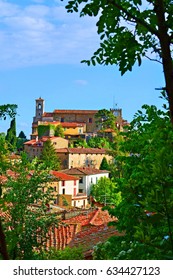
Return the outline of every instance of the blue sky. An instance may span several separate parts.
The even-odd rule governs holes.
[[[144,104],[153,104],[161,107],[162,101],[159,97],[159,92],[154,89],[164,86],[163,72],[160,64],[148,60],[144,60],[141,67],[135,66],[133,71],[121,76],[117,66],[87,66],[80,63],[81,60],[90,58],[99,45],[99,39],[95,25],[96,19],[88,17],[80,18],[78,14],[68,14],[60,0],[0,0],[0,104],[14,103],[18,105],[17,126],[17,133],[23,130],[28,138],[31,132],[32,119],[35,113],[35,99],[41,96],[45,101],[45,111],[51,112],[55,109],[108,109],[114,107],[117,103],[117,107],[122,108],[124,119],[131,121],[136,111]],[[0,132],[5,132],[9,126],[10,120],[0,122]]]

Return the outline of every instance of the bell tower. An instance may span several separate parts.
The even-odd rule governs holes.
[[[44,112],[44,99],[42,99],[41,97],[35,100],[36,101],[35,116],[33,120],[34,123],[38,122],[36,121],[40,121],[42,120],[42,116]]]

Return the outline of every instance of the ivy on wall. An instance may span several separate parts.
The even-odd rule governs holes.
[[[48,125],[39,125],[38,128],[38,137],[41,137],[45,135],[49,135],[50,131],[53,130],[53,134],[54,136],[54,132],[56,128],[56,126],[51,124],[50,124]]]

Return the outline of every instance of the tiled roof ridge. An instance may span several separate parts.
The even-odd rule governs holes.
[[[89,110],[85,109],[87,110],[83,109],[84,110],[80,109],[55,109],[53,112],[54,114],[59,113],[96,113],[99,111],[97,110]]]
[[[78,180],[80,179],[75,176],[64,173],[60,171],[51,170],[50,173],[57,178],[59,178],[61,180],[69,181],[74,180]]]

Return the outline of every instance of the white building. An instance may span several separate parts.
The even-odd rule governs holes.
[[[76,176],[80,178],[79,181],[79,194],[86,193],[88,197],[90,195],[90,191],[92,184],[96,184],[98,180],[102,177],[104,177],[108,178],[109,176],[109,171],[105,170],[101,170],[89,167],[81,167],[76,168],[66,169],[62,171],[60,171],[69,175]]]
[[[53,175],[54,179],[50,186],[54,188],[54,193],[56,197],[54,204],[58,205],[62,207],[64,206],[75,207],[81,207],[85,208],[87,204],[87,198],[86,193],[79,193],[79,178],[75,176],[73,176],[57,171],[51,171],[51,175]]]

